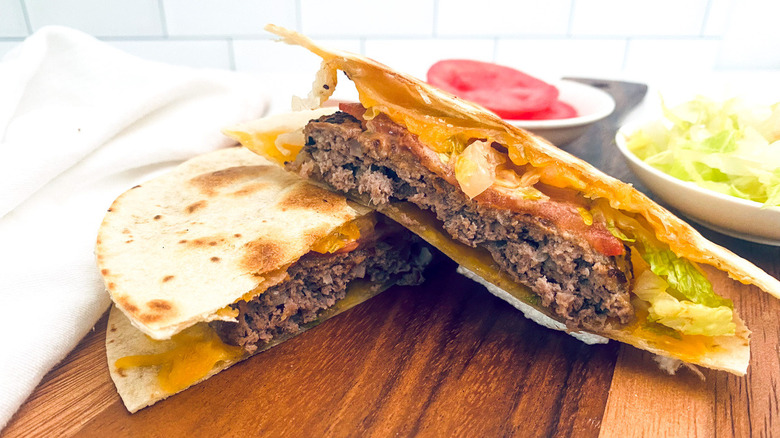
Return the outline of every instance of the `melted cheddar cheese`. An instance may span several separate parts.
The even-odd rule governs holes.
[[[664,351],[673,352],[675,357],[686,362],[695,363],[709,352],[717,350],[717,344],[714,337],[699,335],[688,335],[677,332],[659,324],[653,323],[647,321],[647,311],[636,309],[636,321],[624,329],[629,333],[637,340],[641,340],[657,349]]]
[[[242,357],[244,353],[243,348],[228,345],[222,342],[217,333],[206,324],[199,324],[185,330],[171,338],[170,342],[174,345],[172,349],[156,354],[138,355],[122,357],[115,362],[115,366],[121,370],[137,367],[160,367],[157,376],[159,385],[162,390],[171,394],[178,392],[209,376],[216,366],[223,362],[236,360]]]
[[[358,241],[362,235],[371,234],[376,223],[376,219],[373,213],[367,215],[360,217],[337,228],[332,232],[312,245],[311,250],[321,254],[335,253],[340,251],[345,252],[348,250],[355,249]]]

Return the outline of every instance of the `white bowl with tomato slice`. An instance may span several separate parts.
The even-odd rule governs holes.
[[[454,59],[436,62],[427,72],[427,81],[433,85],[464,99],[478,103],[513,124],[543,137],[553,144],[564,145],[571,142],[580,136],[594,123],[610,115],[615,107],[614,99],[604,91],[578,82],[563,80],[551,84],[512,68],[487,62]]]
[[[542,120],[506,120],[514,125],[530,131],[556,145],[565,145],[575,140],[585,133],[590,126],[610,115],[615,107],[615,101],[609,94],[597,88],[577,82],[565,80],[560,80],[554,84],[559,91],[559,100],[573,107],[577,116],[565,118]]]

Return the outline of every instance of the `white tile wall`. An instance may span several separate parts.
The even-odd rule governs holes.
[[[60,24],[83,30],[133,54],[155,60],[198,67],[226,68],[269,74],[316,69],[317,61],[300,50],[271,42],[271,36],[261,30],[266,22],[276,22],[342,48],[370,55],[397,68],[421,76],[438,59],[456,57],[492,60],[546,76],[575,75],[603,75],[612,76],[661,73],[682,69],[693,71],[748,69],[780,69],[780,2],[773,0],[470,0],[329,0],[0,0],[0,55],[6,52],[28,35],[46,24]]]
[[[470,0],[439,0],[438,5],[438,13],[436,23],[437,35],[450,36],[486,36],[547,35],[565,35],[568,29],[572,0],[481,0],[477,2]]]
[[[590,38],[588,39],[504,39],[498,41],[495,61],[501,64],[508,65],[535,75],[553,79],[564,75],[575,76],[605,76],[612,77],[622,70],[627,41],[620,39],[610,39]]]
[[[0,37],[23,37],[27,35],[28,31],[21,3],[17,0],[0,0]]]
[[[670,36],[691,36],[700,34],[704,21],[709,0],[656,0],[648,1],[626,0],[582,0],[576,2],[574,6],[571,33],[576,36],[588,35],[607,36],[657,36],[661,35]]]
[[[299,0],[301,5],[301,28],[303,32],[312,36],[351,37],[364,37],[433,36],[434,0],[403,0],[381,1],[351,0]]]
[[[172,36],[224,36],[228,35],[249,36],[265,36],[264,25],[268,23],[274,23],[286,27],[295,28],[297,10],[295,1],[273,0],[161,0],[163,5],[168,34]]]
[[[233,62],[230,55],[230,42],[222,40],[205,41],[175,40],[133,41],[117,40],[107,42],[111,45],[131,54],[154,61],[164,62],[202,68],[233,69]]]
[[[300,47],[294,47],[271,40],[239,40],[233,41],[236,70],[254,73],[270,73],[303,72],[313,79],[314,75],[318,69],[321,61],[319,57]],[[357,53],[361,52],[361,44],[358,39],[336,40],[323,39],[318,41],[323,44]]]
[[[483,39],[407,39],[368,40],[365,44],[365,54],[384,63],[396,69],[424,79],[428,68],[435,62],[442,59],[460,58],[493,61],[494,43],[493,39],[481,38]]]
[[[720,47],[718,67],[726,69],[742,68],[757,69],[780,69],[780,2],[773,0],[744,0],[737,2],[730,14],[730,19],[728,31],[724,33]]]
[[[33,29],[36,30],[46,25],[63,25],[75,28],[99,37],[116,36],[128,36],[132,37],[149,36],[163,37],[163,25],[159,2],[154,0],[24,0],[28,16]]]
[[[681,73],[688,74],[695,72],[704,72],[712,70],[716,61],[718,46],[718,42],[713,40],[667,39],[637,39],[629,41],[624,70],[634,76],[645,77],[652,75],[659,75],[670,76]]]
[[[708,8],[702,36],[719,37],[725,34],[728,29],[730,16],[733,11],[733,2],[730,0],[711,0]]]
[[[572,35],[603,35],[618,36],[651,35],[655,36],[662,35],[668,36],[699,35],[705,18],[708,0],[656,0],[652,1],[620,0],[589,0],[576,2],[574,10],[572,24]]]

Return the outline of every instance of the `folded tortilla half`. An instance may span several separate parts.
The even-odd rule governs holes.
[[[253,354],[266,349],[372,297],[393,284],[416,284],[422,281],[421,272],[431,256],[419,237],[379,214],[291,174],[244,148],[230,148],[199,156],[180,165],[171,172],[127,191],[112,204],[99,231],[96,252],[99,267],[114,304],[109,319],[106,343],[110,374],[128,410],[133,412],[180,391]],[[318,117],[326,111],[316,111],[304,118]]]
[[[279,147],[280,141],[256,142],[269,127],[250,122],[226,129],[226,133],[258,153],[270,157],[295,172],[378,209],[427,240],[461,265],[460,272],[488,286],[490,291],[507,300],[538,322],[573,333],[589,343],[612,338],[669,358],[743,375],[749,363],[749,332],[735,312],[731,301],[718,295],[699,264],[712,265],[740,282],[753,284],[777,297],[780,293],[780,283],[754,265],[702,237],[697,231],[638,191],[527,132],[509,124],[488,111],[362,56],[325,48],[294,32],[272,25],[265,27],[288,43],[302,46],[324,59],[308,98],[294,101],[301,108],[317,108],[327,100],[337,85],[337,71],[341,69],[357,88],[360,103],[340,105],[340,111],[311,121],[299,135],[299,145]]]

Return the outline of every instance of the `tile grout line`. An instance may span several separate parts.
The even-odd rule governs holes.
[[[621,71],[624,72],[626,71],[627,64],[629,52],[629,47],[631,43],[631,39],[632,38],[628,37],[624,39],[625,45],[623,54],[623,58],[621,66]]]
[[[574,19],[576,4],[576,0],[570,0],[570,6],[567,26],[566,35],[570,40],[573,36],[573,31],[572,31]]]
[[[234,38],[231,37],[227,38],[228,48],[228,58],[230,69],[233,71],[237,71],[236,62],[234,42],[235,42]]]
[[[158,10],[161,22],[163,36],[166,40],[170,36],[168,31],[167,20],[163,3],[163,0],[158,0]]]
[[[699,36],[705,36],[705,33],[710,14],[711,13],[712,5],[713,0],[708,0],[705,9],[699,33]]]
[[[296,30],[299,32],[303,32],[302,25],[302,11],[301,0],[295,0],[295,8],[296,6],[295,14]]]
[[[433,3],[433,8],[432,37],[437,39],[438,35],[438,29],[439,7],[439,0],[434,0]]]
[[[32,26],[25,0],[19,0],[25,22],[26,27],[28,36],[32,34]]]

